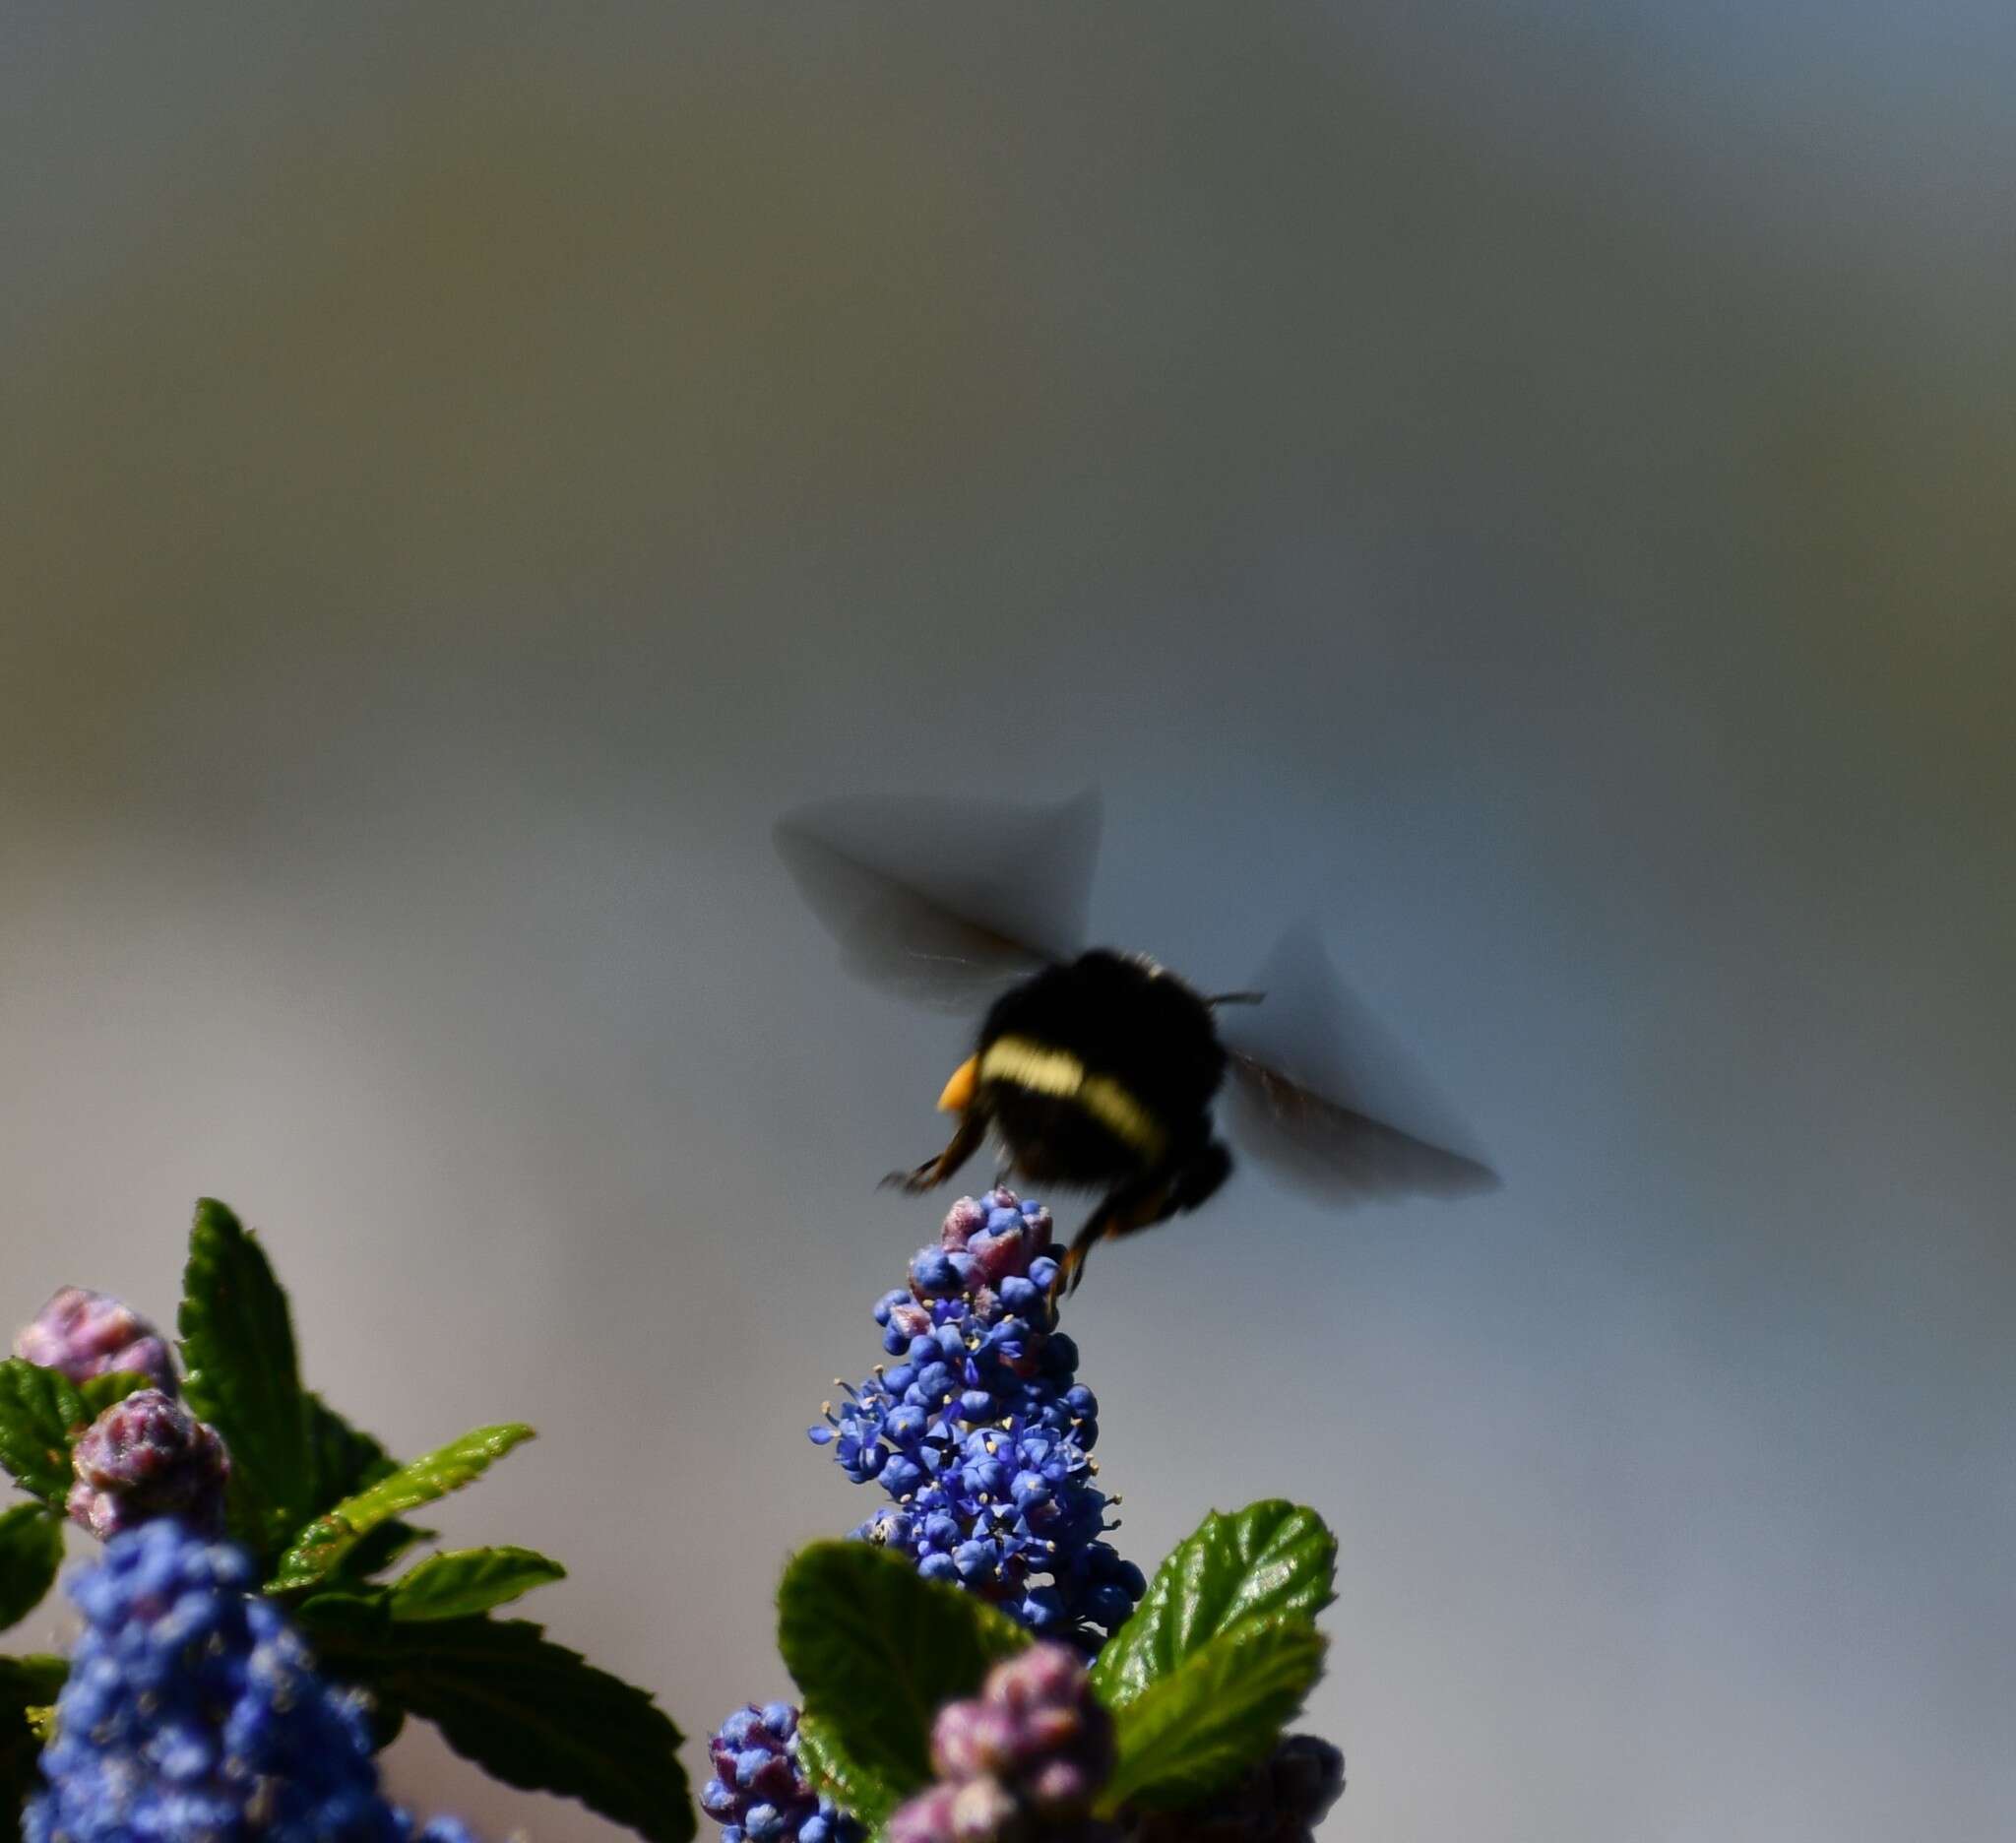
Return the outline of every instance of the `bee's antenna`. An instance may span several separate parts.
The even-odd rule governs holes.
[[[1211,995],[1204,1002],[1213,1007],[1224,1005],[1257,1005],[1265,1000],[1265,991],[1243,990]]]

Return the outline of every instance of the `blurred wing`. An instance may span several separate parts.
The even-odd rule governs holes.
[[[1408,1069],[1399,1052],[1348,994],[1331,968],[1313,926],[1302,926],[1283,937],[1255,985],[1267,993],[1264,1003],[1226,1022],[1232,1075],[1230,1121],[1241,1145],[1287,1180],[1325,1199],[1345,1205],[1416,1195],[1458,1196],[1495,1187],[1497,1179],[1485,1165],[1448,1146],[1462,1137]]]
[[[981,1008],[1011,984],[1081,951],[1100,830],[1099,796],[1090,792],[1060,805],[1037,808],[939,799],[841,799],[808,806],[780,819],[773,832],[776,848],[809,907],[842,946],[843,965],[864,981],[934,1008],[965,1011]]]

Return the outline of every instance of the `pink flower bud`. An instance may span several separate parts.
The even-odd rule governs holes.
[[[144,1389],[107,1408],[77,1441],[72,1454],[75,1479],[65,1505],[71,1517],[101,1540],[154,1517],[171,1515],[210,1537],[222,1534],[229,1462],[217,1432],[158,1389]]]
[[[76,1384],[105,1373],[128,1371],[146,1375],[159,1391],[172,1396],[178,1391],[174,1366],[166,1344],[155,1327],[114,1298],[85,1289],[71,1287],[60,1290],[16,1337],[13,1354],[31,1363],[58,1370]]]

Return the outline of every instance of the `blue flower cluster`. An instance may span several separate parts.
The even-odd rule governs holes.
[[[857,1843],[864,1835],[863,1826],[813,1791],[799,1763],[797,1734],[798,1710],[783,1702],[759,1707],[752,1705],[734,1711],[710,1740],[709,1749],[715,1776],[702,1788],[701,1808],[724,1826],[721,1843]]]
[[[1049,1293],[1057,1274],[1048,1211],[998,1188],[981,1200],[962,1199],[946,1217],[939,1240],[913,1258],[910,1287],[885,1295],[874,1310],[892,1366],[880,1367],[810,1431],[854,1483],[878,1482],[894,1502],[852,1533],[912,1557],[924,1577],[964,1585],[1046,1635],[1069,1639],[1090,1653],[1127,1617],[1146,1586],[1141,1572],[1103,1540],[1110,1500],[1096,1485],[1097,1399],[1076,1380],[1077,1346],[1057,1329]]]
[[[47,1790],[29,1801],[24,1825],[25,1843],[471,1843],[461,1823],[441,1818],[421,1829],[381,1796],[361,1703],[323,1684],[302,1641],[276,1605],[254,1594],[255,1572],[245,1554],[163,1516],[112,1537],[97,1563],[73,1574],[67,1589],[86,1620],[57,1707],[57,1733],[40,1757]]]

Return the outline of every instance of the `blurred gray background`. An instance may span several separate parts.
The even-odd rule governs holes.
[[[292,1288],[311,1379],[402,1450],[520,1415],[544,1435],[440,1518],[449,1536],[553,1549],[575,1573],[532,1605],[560,1637],[654,1686],[688,1734],[783,1688],[767,1599],[787,1550],[872,1507],[802,1436],[823,1396],[878,1354],[868,1309],[936,1219],[871,1184],[931,1147],[960,1028],[849,985],[768,851],[777,811],[833,791],[1107,795],[1097,931],[1228,985],[1302,913],[1503,1171],[1494,1198],[1324,1217],[1248,1173],[1208,1213],[1102,1260],[1072,1310],[1130,1553],[1149,1564],[1207,1508],[1282,1492],[1318,1505],[1343,1538],[1333,1667],[1309,1713],[1352,1761],[1331,1836],[1375,1839],[1992,1839],[2016,1827],[2010,798],[2016,452],[2016,17],[2000,4],[1070,7],[63,7],[17,0],[0,20],[0,1175],[7,1316],[77,1280],[169,1315],[190,1200],[220,1193],[258,1226]],[[573,1807],[495,1790],[418,1738],[393,1756],[402,1793],[541,1840],[612,1835]]]

